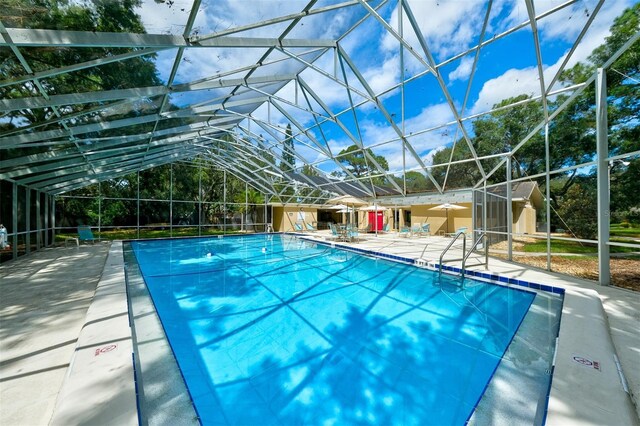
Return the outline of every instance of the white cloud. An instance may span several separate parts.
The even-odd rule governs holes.
[[[423,35],[426,39],[428,46],[436,56],[440,57],[458,53],[476,43],[484,16],[485,4],[479,1],[453,1],[431,0],[410,0],[408,3]],[[417,37],[405,15],[403,22],[404,36],[418,52],[422,52],[419,46]],[[382,47],[387,51],[394,51],[398,49],[399,43],[392,35],[385,33],[382,42]],[[393,12],[389,21],[390,25],[397,30],[398,16],[397,7]]]
[[[511,68],[501,75],[485,82],[478,95],[478,99],[470,110],[470,115],[490,110],[494,105],[505,99],[522,94],[540,95],[537,65],[523,68]],[[624,0],[607,3],[607,8],[603,7],[585,36],[568,62],[565,69],[569,68],[579,62],[584,62],[594,49],[603,43],[610,32],[609,30],[616,16],[620,15],[624,9],[629,6],[629,1]],[[550,65],[543,65],[543,70],[545,85],[549,84],[559,69],[568,52],[567,52]],[[541,20],[541,27],[553,27],[552,21],[548,24],[542,24],[545,20]],[[553,88],[558,88],[557,83]]]
[[[413,136],[412,133],[448,122],[453,119],[453,115],[447,103],[442,103],[425,107],[416,116],[405,119],[405,125],[406,133],[411,145],[418,154],[422,155],[435,148],[450,142],[451,135],[441,131],[434,131]],[[390,142],[374,148],[374,152],[379,155],[383,155],[387,160],[391,170],[401,170],[403,165],[401,141],[388,142],[399,138],[391,126],[385,123],[370,121],[365,121],[361,125],[365,146],[375,145]],[[408,151],[404,160],[407,168],[418,167],[418,162]]]
[[[427,155],[422,158],[425,164],[430,165],[434,164],[433,163],[434,156],[439,152],[447,148],[447,146],[443,145],[441,145],[431,150]]]
[[[478,96],[478,99],[469,111],[471,115],[484,111],[488,111],[496,104],[505,99],[522,94],[534,95],[540,93],[540,85],[538,79],[538,72],[536,67],[528,67],[523,69],[510,69],[500,76],[485,82]]]
[[[374,66],[364,71],[363,75],[365,79],[374,92],[377,94],[399,83],[400,81],[399,57],[394,55],[384,60],[380,66]]]
[[[474,60],[472,57],[464,57],[460,62],[457,68],[453,71],[449,73],[448,77],[450,82],[457,80],[466,80],[470,76]]]

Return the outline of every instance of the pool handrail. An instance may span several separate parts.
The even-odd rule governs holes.
[[[466,261],[471,254],[476,248],[480,242],[484,239],[485,243],[484,247],[485,257],[485,261],[484,263],[485,269],[488,269],[488,238],[486,232],[482,232],[474,243],[470,249],[468,253],[465,253],[462,261],[461,270],[461,277],[464,278],[465,272],[465,267]]]
[[[456,233],[452,240],[443,251],[440,256],[439,261],[439,274],[441,274],[442,270],[442,264],[443,258],[446,253],[460,236],[461,235],[465,236],[463,239],[463,256],[466,252],[466,235],[464,231],[461,231]]]

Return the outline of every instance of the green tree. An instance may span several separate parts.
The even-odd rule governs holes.
[[[559,206],[557,210],[557,215],[563,220],[557,225],[563,227],[565,223],[571,232],[578,238],[593,239],[597,238],[597,192],[595,187],[591,182],[586,179],[578,179],[567,191],[564,197],[558,197]]]
[[[634,152],[640,150],[640,71],[640,43],[636,42],[627,49],[612,65],[607,71],[607,76],[609,147],[610,155],[615,155]],[[577,98],[562,123],[562,115],[555,129],[556,134],[561,136],[558,146],[562,149],[574,149],[576,157],[584,161],[590,160],[595,153],[595,86],[591,85]],[[577,64],[562,74],[563,81],[570,84],[581,83],[589,78],[631,37],[640,30],[640,3],[637,3],[615,19],[605,43],[594,50],[586,62]],[[628,166],[613,165],[611,171],[611,213],[623,212],[632,207],[640,205],[640,191],[638,187],[639,166],[637,160],[631,160]]]
[[[381,173],[379,171],[370,159],[373,158],[380,166],[385,171],[389,171],[388,161],[382,156],[374,154],[372,150],[368,148],[363,150],[354,144],[344,149],[338,154],[337,158],[340,163],[344,164],[349,171],[356,177],[363,177]],[[383,184],[385,179],[381,177],[377,177],[372,180],[377,184]],[[344,175],[341,173],[335,175],[342,176]],[[367,156],[364,154],[366,150]]]
[[[115,2],[108,0],[96,0],[86,3],[52,0],[8,0],[3,7],[5,25],[29,28],[56,29],[83,31],[144,33],[145,31],[139,16],[135,14],[134,7],[141,5],[141,0],[123,0]],[[45,89],[58,94],[159,85],[161,81],[158,77],[154,61],[156,55],[147,55],[131,59],[61,74],[48,78],[42,82]],[[108,57],[123,53],[130,49],[114,48],[52,49],[45,47],[36,47],[21,50],[34,72],[57,68],[91,60],[100,57]],[[47,108],[38,108],[9,112],[6,116],[10,119],[0,127],[9,128],[14,127],[13,120],[31,123],[41,122],[51,118],[51,110]],[[27,72],[14,57],[10,49],[0,50],[0,61],[3,65],[3,74],[8,78],[24,76]],[[41,95],[30,81],[0,88],[0,98],[16,98]],[[80,111],[96,105],[88,103],[69,106],[61,109],[64,114]]]
[[[479,156],[493,155],[512,151],[534,128],[544,120],[544,114],[539,102],[529,102],[518,106],[493,112],[474,121],[473,126],[475,136],[473,142]],[[519,178],[531,174],[543,169],[545,162],[544,138],[542,132],[538,132],[515,153],[516,161],[512,162],[512,177]],[[498,108],[526,100],[530,97],[526,95],[522,95],[501,101],[493,107]],[[484,162],[488,165],[494,165],[499,159]]]
[[[445,175],[447,175],[446,188],[466,188],[471,187],[480,180],[481,176],[475,161],[465,162],[451,165],[450,167],[442,166],[450,161],[454,162],[471,158],[471,153],[465,141],[461,139],[455,144],[455,149],[453,147],[448,147],[437,152],[433,157],[433,166],[431,172],[435,179],[442,185],[445,183]],[[450,156],[453,149],[453,157]]]
[[[294,140],[293,140],[291,124],[288,124],[286,128],[285,133],[286,137],[283,143],[282,158],[280,165],[280,167],[283,172],[289,172],[294,170],[296,165],[294,150]]]
[[[302,168],[301,172],[306,175],[309,176],[319,176],[319,172],[312,166],[308,164],[305,164]]]
[[[412,193],[423,192],[433,189],[433,185],[427,178],[424,174],[416,171],[408,171],[404,177],[394,177],[394,179],[398,185],[402,188],[406,181],[406,189],[408,193]]]
[[[250,187],[245,190],[236,194],[234,200],[238,205],[237,210],[245,216],[245,224],[251,223],[254,224],[257,222],[257,214],[265,201],[264,195],[260,192]]]

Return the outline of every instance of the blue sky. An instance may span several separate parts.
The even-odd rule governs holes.
[[[440,74],[457,112],[464,116],[485,112],[501,100],[524,93],[535,96],[541,93],[531,26],[527,26],[482,48],[466,105],[463,107],[475,51],[440,68]],[[407,0],[436,63],[440,63],[477,45],[487,9],[487,2],[474,0]],[[429,73],[405,85],[405,135],[427,165],[432,155],[461,136],[454,125],[439,127],[453,120],[453,112],[435,77]],[[375,92],[380,94],[400,81],[400,44],[378,21],[370,18],[339,42]],[[208,34],[301,11],[306,1],[208,1],[202,2],[194,27],[196,34]],[[578,1],[538,21],[544,80],[548,85],[597,4],[595,0]],[[388,160],[392,171],[400,172],[402,165],[401,145],[397,133],[372,102],[368,102],[357,108],[358,128],[350,111],[339,118],[355,137],[361,134],[363,143]],[[259,49],[187,49],[178,71],[176,82],[192,81],[256,62],[265,50]],[[364,14],[363,6],[357,6],[304,18],[288,36],[295,38],[335,39]],[[148,32],[181,34],[192,2],[177,0],[171,6],[150,0],[145,2],[139,10]],[[592,50],[603,42],[615,17],[633,4],[633,0],[607,0],[567,65],[585,60]],[[485,36],[487,40],[529,19],[524,0],[494,0]],[[308,69],[301,73],[302,78],[336,114],[350,105],[346,89],[314,70]],[[325,124],[322,129],[310,128],[309,133],[334,154],[353,143],[336,124]],[[303,108],[285,107],[294,118],[308,128],[315,124],[301,93],[291,83],[278,92],[278,96]],[[336,167],[307,136],[297,134],[296,152],[328,173]],[[397,89],[379,97],[401,129],[401,91]],[[273,108],[263,106],[254,111],[252,116],[279,126],[283,130],[289,120]],[[250,37],[277,37],[288,26],[286,22],[231,35]],[[267,67],[255,75],[297,72],[301,65],[290,59]],[[399,21],[397,1],[390,1],[378,11],[383,19],[397,31]],[[405,78],[424,73],[425,67],[404,49]],[[162,78],[167,79],[176,54],[175,50],[161,53],[157,59]],[[333,75],[335,71],[334,54],[330,50],[313,64]],[[424,57],[416,35],[405,16],[403,27],[405,39]],[[534,1],[536,16],[567,2],[553,0]],[[347,82],[355,88],[364,91],[353,72],[347,71]],[[208,92],[180,102],[199,102],[217,93]],[[417,167],[417,160],[407,157],[407,169]],[[337,1],[319,1],[314,8],[327,6]],[[285,58],[281,52],[273,52],[269,59]],[[354,93],[353,98],[356,103],[364,98]],[[313,110],[320,111],[320,107],[312,101]],[[252,124],[252,131],[262,133]],[[279,145],[273,140],[274,151]]]

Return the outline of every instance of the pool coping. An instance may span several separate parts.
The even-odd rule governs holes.
[[[622,383],[624,377],[618,367],[617,353],[611,335],[609,323],[599,293],[595,290],[568,284],[558,280],[559,285],[550,285],[509,277],[496,272],[483,272],[466,268],[464,274],[506,286],[516,285],[564,295],[561,321],[552,370],[553,374],[548,395],[548,402],[545,414],[546,424],[563,426],[593,424],[640,425],[631,397],[625,390]],[[374,256],[379,256],[377,252],[331,241],[319,240],[308,235],[295,234],[305,240]],[[438,268],[438,263],[418,258],[411,258],[383,253],[380,257],[425,268]],[[442,270],[458,276],[462,269],[442,264]],[[552,281],[557,280],[556,274],[541,270]],[[573,281],[584,281],[572,277]],[[584,364],[578,360],[587,360]]]
[[[67,374],[60,391],[50,425],[90,424],[139,425],[133,363],[133,350],[128,313],[128,307],[124,275],[124,266],[121,242],[113,242],[109,250],[106,262],[92,301],[87,312]]]
[[[599,293],[593,289],[579,287],[583,280],[541,271],[553,285],[543,285],[557,291],[564,290],[564,301],[553,375],[545,424],[554,425],[614,424],[636,425],[640,424],[630,397],[622,387],[615,357],[616,353],[607,317]],[[126,307],[126,300],[122,243],[113,243],[101,280],[105,286],[100,298],[98,290],[90,308],[68,376],[63,385],[53,419],[51,424],[65,424],[57,419],[70,419],[66,415],[73,412],[74,424],[84,415],[89,415],[99,406],[103,412],[119,413],[119,417],[103,424],[137,424],[137,413],[133,374],[131,339],[128,321],[114,321],[113,326],[107,321],[96,324],[95,314],[104,315],[104,306],[100,307],[102,296],[120,294]],[[96,349],[95,344],[101,343],[91,326],[99,325],[101,332],[107,329],[119,335],[119,361],[113,364],[110,374],[95,375],[95,369],[102,368],[94,362],[100,357],[91,358]],[[87,377],[101,392],[102,398],[86,394],[86,383]],[[415,259],[383,253],[381,257],[405,263],[417,264]],[[575,356],[598,362],[599,369],[589,367],[576,361]],[[110,386],[115,382],[124,385],[124,392],[99,385],[107,382]],[[327,242],[309,238],[309,241],[320,242],[345,249],[354,249],[343,244]],[[531,285],[532,281],[515,279],[513,283],[507,282],[502,285],[519,285],[518,281]],[[497,271],[489,275],[504,275]],[[532,282],[542,290],[542,284]],[[119,314],[116,303],[112,308]],[[71,408],[67,406],[71,401],[75,401]],[[89,343],[80,345],[86,338]],[[120,355],[126,352],[130,349],[126,357]],[[362,248],[354,251],[367,251]]]

